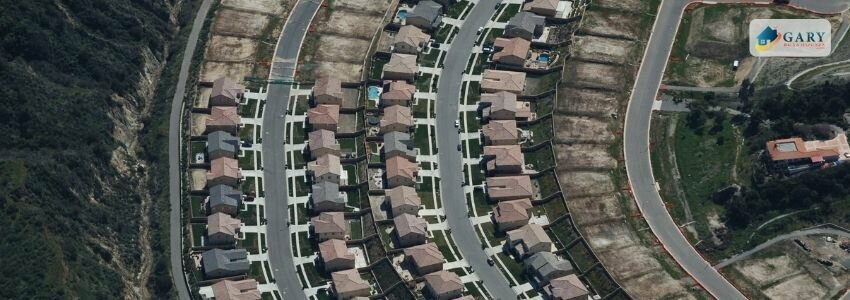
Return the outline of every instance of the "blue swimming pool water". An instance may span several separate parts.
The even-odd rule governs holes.
[[[538,56],[538,61],[543,63],[547,63],[549,60],[549,54],[547,54],[543,53]]]
[[[368,89],[368,99],[371,100],[378,100],[379,94],[379,88],[376,86],[369,86]]]
[[[406,18],[407,11],[403,10],[401,10],[397,12],[397,15],[400,20],[405,20]]]

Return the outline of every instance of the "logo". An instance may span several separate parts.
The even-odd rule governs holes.
[[[754,19],[749,25],[750,52],[753,56],[776,57],[819,57],[828,56],[831,52],[831,26],[828,20],[822,19]]]
[[[768,50],[780,42],[780,33],[775,29],[768,26],[756,37],[757,43],[755,46],[756,51],[761,52]]]

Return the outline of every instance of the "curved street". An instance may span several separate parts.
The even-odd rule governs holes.
[[[461,153],[456,148],[460,141],[458,130],[453,125],[458,116],[458,107],[464,70],[471,55],[475,41],[478,37],[476,33],[479,27],[485,26],[495,12],[498,0],[482,0],[475,5],[454,39],[444,61],[444,68],[439,79],[436,112],[437,147],[439,151],[440,194],[452,235],[463,257],[482,281],[485,287],[494,299],[515,299],[516,295],[505,278],[497,267],[488,265],[486,261],[488,257],[481,247],[481,243],[468,217],[468,211],[463,191],[462,158]]]
[[[179,298],[184,300],[191,299],[191,296],[183,267],[183,230],[181,196],[181,179],[182,169],[180,165],[180,148],[182,144],[182,118],[184,110],[183,100],[186,88],[186,83],[197,44],[199,34],[211,6],[213,0],[204,0],[194,18],[192,28],[188,37],[182,60],[171,108],[169,119],[169,139],[168,143],[169,167],[169,200],[171,209],[169,219],[170,226],[169,243],[171,275]]]
[[[274,279],[283,298],[289,300],[307,300],[306,296],[299,281],[293,259],[288,223],[288,194],[286,181],[285,138],[285,115],[291,88],[289,84],[269,84],[262,125],[263,157],[263,184],[266,202],[267,236],[268,253]],[[271,70],[270,79],[292,79],[295,74],[295,69],[300,48],[313,17],[321,5],[321,1],[313,0],[299,0],[287,19],[277,44]]]
[[[624,156],[629,182],[636,202],[649,226],[666,250],[694,280],[717,299],[746,299],[744,295],[729,282],[700,255],[687,240],[671,217],[658,191],[652,171],[649,150],[649,131],[652,112],[652,105],[655,100],[680,21],[686,6],[698,0],[663,0],[660,6],[628,106],[624,132]],[[850,6],[850,1],[829,1],[800,0],[791,2],[795,7],[821,12],[837,12],[845,10]],[[718,1],[728,3],[752,3],[769,4],[771,1]]]

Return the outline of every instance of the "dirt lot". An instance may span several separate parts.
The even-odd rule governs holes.
[[[368,40],[332,35],[322,35],[319,40],[320,47],[315,56],[315,60],[323,62],[342,62],[361,65],[363,62],[363,56],[349,55],[352,53],[365,53],[369,47],[369,42]]]
[[[639,12],[642,7],[641,0],[594,0],[592,3],[593,6],[598,7],[620,10],[628,12]]]
[[[384,1],[376,0],[334,0],[330,6],[335,9],[355,11],[365,14],[369,14],[379,16],[383,16],[392,1],[388,0],[382,0]]]
[[[317,75],[322,74],[335,74],[342,82],[358,82],[360,79],[360,75],[362,71],[362,65],[358,64],[342,62],[319,62],[318,64],[304,65],[299,69],[299,76],[303,76],[306,78],[312,78]]]
[[[616,137],[609,129],[609,123],[595,118],[579,116],[570,116],[554,115],[554,122],[559,125],[555,133],[555,142],[560,143],[609,143],[614,141]]]
[[[246,10],[252,10],[258,12],[275,14],[279,15],[288,10],[291,5],[290,1],[276,0],[222,0],[220,5]]]
[[[621,210],[617,209],[617,200],[613,194],[606,194],[593,197],[570,197],[569,201],[573,203],[571,207],[571,212],[577,214],[575,219],[577,223],[588,224],[614,222],[622,222],[624,216]]]
[[[576,36],[573,40],[573,56],[578,59],[583,60],[606,63],[613,64],[624,64],[629,55],[634,48],[635,43],[633,41],[616,39],[593,36]]]
[[[201,114],[193,113],[191,116],[191,125],[190,132],[192,136],[199,136],[204,134],[205,128],[205,123],[209,116],[209,115],[205,114]]]
[[[203,190],[206,186],[206,178],[207,170],[203,169],[190,169],[191,186],[191,190],[195,191],[198,190]]]
[[[563,82],[570,86],[594,88],[608,90],[617,91],[625,89],[625,83],[623,79],[623,68],[615,66],[596,63],[571,60],[565,66],[565,74]]]
[[[203,74],[201,77],[201,81],[213,81],[223,76],[239,81],[243,80],[244,77],[250,75],[253,67],[255,63],[236,63],[214,62],[205,62],[203,68]]]
[[[640,26],[640,22],[639,18],[633,17],[624,17],[623,14],[613,13],[606,11],[602,12],[597,10],[588,10],[584,15],[581,28],[579,29],[579,33],[591,35],[606,36],[615,37],[625,39],[633,39],[639,35]]]
[[[382,17],[372,15],[359,13],[350,11],[340,10],[334,10],[330,16],[331,22],[317,24],[317,32],[325,34],[329,34],[365,40],[370,41],[375,33],[376,28],[374,23]]]
[[[582,197],[596,195],[602,195],[612,193],[616,190],[613,183],[607,173],[595,172],[580,172],[573,171],[569,172],[562,172],[558,174],[560,180],[563,193],[569,198],[572,197]]]
[[[567,114],[576,115],[582,115],[602,117],[610,117],[611,114],[616,113],[619,103],[615,93],[597,90],[572,88],[561,88],[558,93],[564,95],[560,101],[558,101],[556,111]]]
[[[224,35],[250,37],[256,37],[265,26],[269,19],[267,15],[234,10],[226,8],[222,8],[217,11],[212,27],[214,33],[220,35]]]
[[[616,167],[616,160],[609,155],[608,150],[608,145],[579,144],[567,145],[556,144],[554,147],[558,168],[560,170],[609,170]]]
[[[219,35],[213,35],[209,41],[209,46],[205,59],[215,61],[242,62],[253,61],[256,49],[256,46],[253,39]]]

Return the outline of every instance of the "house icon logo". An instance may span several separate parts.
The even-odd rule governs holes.
[[[780,41],[781,33],[776,29],[766,26],[762,32],[757,35],[756,38],[755,50],[759,52],[763,52],[769,50],[774,46]]]

